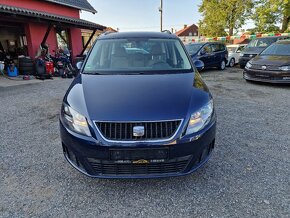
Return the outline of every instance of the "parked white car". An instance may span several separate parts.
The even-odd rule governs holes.
[[[242,51],[247,44],[233,44],[231,45],[227,45],[228,55],[228,59],[227,66],[232,67],[236,64],[238,64],[241,51]]]

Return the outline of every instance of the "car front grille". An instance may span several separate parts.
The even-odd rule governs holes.
[[[90,164],[93,169],[95,174],[110,175],[134,175],[163,174],[178,173],[183,171],[186,167],[191,156],[185,156],[187,157],[182,157],[174,159],[168,160],[166,162],[154,163],[144,163],[140,164],[132,163],[115,163],[111,161],[103,161],[91,158],[87,158]]]
[[[96,125],[100,133],[104,139],[114,141],[143,141],[162,140],[166,140],[171,138],[175,135],[179,128],[181,124],[181,120],[173,120],[169,121],[165,121],[145,122],[95,122]],[[133,127],[140,126],[144,128],[144,134],[141,136],[134,136],[133,131]]]
[[[251,69],[261,70],[270,71],[278,71],[279,69],[279,67],[278,66],[266,65],[252,64]],[[264,66],[267,68],[265,69],[261,68]]]
[[[248,57],[253,58],[257,55],[255,54],[244,54],[243,57]]]

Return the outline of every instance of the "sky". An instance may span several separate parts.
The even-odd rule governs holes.
[[[118,28],[120,32],[129,31],[160,31],[160,12],[157,10],[160,6],[160,0],[88,0],[91,5],[99,12],[95,14],[83,11],[81,13],[81,18],[87,20],[116,29]],[[188,25],[197,24],[201,17],[198,11],[198,5],[201,5],[201,0],[163,0],[163,29],[171,30],[172,27],[174,31],[182,29],[186,23]]]

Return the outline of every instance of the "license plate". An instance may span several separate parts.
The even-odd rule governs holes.
[[[168,159],[168,153],[169,155],[168,149],[164,148],[162,149],[116,149],[110,151],[110,159],[113,160],[143,160],[141,159],[148,160],[153,160],[164,159]]]

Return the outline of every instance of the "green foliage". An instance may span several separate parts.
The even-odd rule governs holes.
[[[255,13],[251,16],[255,23],[256,27],[257,28],[255,28],[257,32],[272,32],[279,31],[279,29],[278,24],[282,24],[281,32],[284,32],[288,27],[289,29],[290,17],[290,0],[256,0],[255,3]]]
[[[225,29],[227,29],[229,35],[233,35],[234,31],[242,26],[245,22],[245,21],[249,16],[253,5],[252,0],[203,0],[198,11],[202,13],[203,17],[199,24],[200,25],[199,29],[202,35],[207,36],[213,36],[211,37],[226,35]]]

